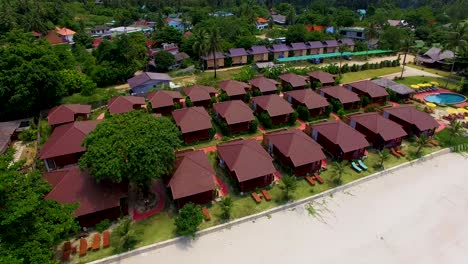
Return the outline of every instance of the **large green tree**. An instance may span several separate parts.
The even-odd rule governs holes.
[[[38,171],[33,171],[23,175],[20,171],[22,163],[16,163],[10,165],[14,153],[10,151],[0,157],[0,263],[53,263],[52,258],[54,254],[52,249],[60,240],[68,234],[78,229],[73,212],[78,205],[61,205],[54,201],[50,200],[44,200],[44,196],[50,191],[50,185],[43,179]]]
[[[218,67],[217,63],[216,52],[218,52],[222,51],[221,46],[221,41],[222,39],[220,33],[219,28],[214,26],[209,30],[208,35],[207,44],[208,50],[212,55],[213,53],[214,67],[214,77],[216,80],[217,76],[217,67]]]
[[[171,66],[173,66],[175,62],[175,58],[174,55],[166,51],[159,51],[155,56],[155,60],[154,58],[156,69],[159,72],[167,72]]]
[[[146,191],[152,180],[159,178],[172,172],[175,159],[174,149],[178,147],[181,143],[179,136],[179,131],[175,125],[171,120],[165,117],[156,118],[142,111],[133,111],[128,113],[114,115],[105,119],[85,138],[84,143],[87,149],[86,153],[82,156],[79,162],[80,166],[84,169],[89,170],[90,174],[99,181],[105,179],[109,179],[116,182],[127,182],[135,184],[143,190]]]

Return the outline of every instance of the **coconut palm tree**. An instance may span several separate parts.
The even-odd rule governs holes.
[[[203,65],[201,69],[204,69],[204,65],[201,59],[202,56],[207,54],[208,50],[208,35],[206,31],[202,29],[197,31],[196,31],[193,36],[194,40],[193,47],[192,45],[193,50],[199,57],[200,64]]]
[[[290,192],[294,191],[297,187],[297,181],[295,177],[296,176],[284,175],[281,179],[281,180],[283,184],[282,188],[284,192],[284,197],[287,199],[291,198],[290,197]]]
[[[379,166],[380,168],[384,169],[384,162],[390,158],[390,154],[388,149],[386,148],[378,152],[379,156],[380,165]]]
[[[463,135],[464,128],[460,122],[456,120],[452,120],[451,122],[450,120],[450,124],[448,128],[448,133],[449,131],[450,136],[448,144],[450,145],[452,142],[453,138],[459,136]]]
[[[428,144],[429,140],[429,138],[424,134],[422,134],[416,141],[417,150],[415,154],[418,158],[420,154],[423,147],[424,147]]]
[[[378,37],[378,24],[374,21],[370,21],[368,25],[365,30],[364,34],[366,39],[367,39],[366,48],[366,61],[368,60],[369,42],[369,41]]]
[[[447,37],[444,49],[446,50],[450,50],[454,52],[454,56],[451,67],[449,78],[452,76],[457,56],[461,54],[465,54],[468,50],[468,35],[467,37],[468,23],[459,24],[454,27],[451,31],[447,32]],[[447,78],[445,88],[447,88],[449,80]]]
[[[333,167],[333,174],[334,174],[333,178],[333,182],[338,185],[342,183],[342,177],[344,173],[345,169],[345,164],[344,166],[343,162],[334,162]]]
[[[221,41],[222,39],[219,30],[220,29],[216,26],[212,26],[209,31],[208,34],[208,52],[212,53],[214,62],[214,76],[215,80],[217,77],[217,65],[216,52],[222,51],[221,46]]]
[[[402,47],[404,51],[404,56],[402,65],[402,69],[400,79],[403,78],[404,69],[405,67],[407,54],[409,53],[411,47],[413,47],[414,43],[414,37],[412,33],[411,32],[407,34],[402,41]]]
[[[342,72],[341,67],[342,69],[342,61],[344,52],[347,52],[349,50],[349,46],[347,44],[343,43],[338,46],[338,52],[340,53],[339,68],[339,78],[341,79]]]

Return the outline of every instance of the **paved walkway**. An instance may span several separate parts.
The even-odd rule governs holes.
[[[467,159],[458,154],[447,154],[437,158],[402,169],[396,172],[351,188],[344,192],[319,200],[308,210],[301,206],[281,212],[201,237],[193,241],[189,240],[157,250],[119,261],[119,263],[189,263],[193,262],[206,264],[215,263],[236,264],[240,262],[259,263],[309,263],[390,264],[400,263],[425,264],[452,264],[466,263],[468,248],[468,177],[466,173],[468,166]]]

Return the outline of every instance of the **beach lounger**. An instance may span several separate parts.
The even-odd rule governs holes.
[[[105,248],[109,246],[110,244],[110,235],[108,230],[105,230],[103,233],[103,248]]]
[[[263,195],[263,197],[264,197],[266,201],[270,201],[272,199],[268,191],[264,189],[264,190],[261,191]]]
[[[362,172],[362,169],[361,168],[357,166],[357,165],[354,161],[351,163],[353,168],[358,172],[360,172],[358,173]]]
[[[369,168],[361,161],[363,160],[358,160],[358,163],[360,167],[364,170],[367,170]]]
[[[251,193],[252,198],[254,199],[256,203],[260,203],[261,202],[261,198],[259,196],[256,192],[252,192],[254,193]]]
[[[71,250],[71,245],[70,241],[66,241],[63,246],[63,253],[61,258],[62,262],[65,262],[70,260]]]
[[[205,207],[203,207],[202,210],[202,212],[206,221],[207,221],[211,220],[211,216],[207,208]]]
[[[405,156],[407,154],[400,148],[402,147],[397,147],[396,152],[402,156]]]
[[[315,173],[314,176],[315,181],[316,180],[321,184],[323,184],[325,182],[323,178],[322,179],[318,173]]]
[[[93,243],[92,250],[96,250],[100,249],[101,239],[101,235],[98,233],[96,233],[93,237]]]
[[[81,238],[80,241],[80,245],[79,254],[80,256],[84,256],[86,254],[88,247],[87,240],[85,238]]]
[[[401,155],[393,148],[391,148],[391,153],[398,158],[401,158]]]
[[[314,179],[310,176],[305,176],[305,179],[313,186],[316,184]]]
[[[438,142],[434,141],[435,140],[430,140],[428,143],[433,146],[437,146],[435,147],[439,146]]]

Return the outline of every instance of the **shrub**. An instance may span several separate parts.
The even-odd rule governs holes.
[[[348,73],[350,70],[350,68],[348,64],[344,64],[341,69],[341,72],[344,73]]]
[[[365,64],[361,65],[361,69],[359,69],[363,71],[369,69],[369,63],[366,62]]]
[[[314,81],[313,84],[313,88],[317,88],[317,89],[323,86],[323,84],[319,81]]]
[[[18,136],[18,137],[21,141],[28,142],[36,140],[37,136],[37,130],[35,129],[30,128],[30,129],[25,130],[21,132]]]
[[[334,82],[334,85],[339,85],[341,83],[341,79],[340,78],[336,78]]]
[[[181,109],[182,108],[182,104],[180,103],[175,103],[174,106],[175,111],[177,109]]]
[[[185,102],[186,106],[188,107],[192,107],[193,105],[193,104],[189,97],[186,97]]]
[[[370,101],[369,97],[365,96],[362,96],[361,99],[361,104],[364,108],[365,107],[370,103]]]
[[[110,220],[109,219],[105,219],[103,220],[97,224],[96,223],[95,230],[100,233],[109,228],[111,224]]]
[[[223,219],[227,220],[231,218],[231,213],[233,205],[233,202],[231,198],[230,197],[226,197],[224,198],[223,198],[220,204],[221,209],[222,211],[221,215],[222,219]]]
[[[244,102],[247,102],[247,104],[250,100],[252,96],[251,94],[252,94],[250,91],[246,93],[244,97]]]
[[[254,89],[253,92],[253,96],[261,96],[262,94],[260,90],[258,89]]]
[[[245,82],[250,80],[253,79],[256,73],[254,69],[250,66],[245,66],[241,68],[240,72],[234,75],[233,75],[232,79],[239,81]]]
[[[343,118],[345,114],[345,111],[343,109],[339,109],[337,112],[337,115],[341,118]]]
[[[293,89],[291,85],[287,84],[283,86],[283,92],[292,91]]]
[[[249,127],[249,132],[251,133],[255,133],[257,131],[259,122],[255,119],[254,120],[250,122]]]
[[[343,106],[340,101],[336,99],[332,99],[330,102],[332,107],[333,112],[337,112],[336,113],[341,109],[343,109]]]
[[[224,121],[219,121],[219,123],[218,123],[220,128],[223,135],[228,136],[230,135],[230,130],[228,124]]]
[[[298,118],[304,121],[309,121],[310,119],[310,113],[306,106],[301,105],[297,107],[297,110]]]
[[[223,92],[218,96],[218,100],[221,102],[228,101],[230,99],[228,95],[224,92]]]
[[[209,134],[209,138],[210,140],[214,138],[212,137],[214,137],[216,133],[216,129],[212,127],[211,129],[210,127]]]
[[[359,65],[355,64],[353,64],[350,69],[351,72],[356,72],[360,70],[360,69]]]
[[[217,98],[215,97],[211,97],[210,102],[210,108],[213,104],[217,103]]]
[[[328,117],[333,110],[333,106],[332,105],[328,105],[325,110],[325,115]]]
[[[192,203],[187,203],[183,208],[179,210],[179,214],[176,216],[175,220],[176,230],[177,234],[184,236],[189,236],[194,238],[199,226],[203,220],[203,214],[200,206],[196,205]]]
[[[258,117],[259,120],[262,125],[266,128],[271,128],[272,126],[272,121],[270,117],[267,112],[262,112]]]
[[[375,112],[377,109],[378,108],[374,105],[368,105],[364,110],[364,112],[368,113],[369,112]]]
[[[290,114],[288,121],[289,126],[290,125],[294,125],[295,124],[298,117],[298,114],[295,110],[294,112]]]

